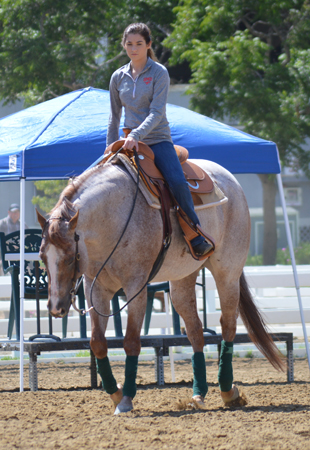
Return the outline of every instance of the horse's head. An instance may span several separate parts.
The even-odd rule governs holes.
[[[69,216],[65,217],[60,214],[53,213],[51,217],[47,220],[37,211],[38,220],[43,231],[41,247],[40,248],[40,257],[44,263],[47,270],[49,283],[48,302],[47,306],[51,315],[55,317],[63,317],[68,313],[71,303],[71,296],[70,292],[74,285],[76,280],[81,274],[81,268],[79,262],[80,257],[79,254],[79,237],[76,231],[79,213],[78,212],[72,217]]]

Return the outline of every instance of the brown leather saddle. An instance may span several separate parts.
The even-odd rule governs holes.
[[[214,190],[214,185],[212,180],[206,172],[198,166],[192,162],[188,161],[188,150],[181,146],[175,145],[174,147],[180,162],[182,166],[183,172],[188,183],[190,191],[195,194],[203,194],[210,193]],[[154,154],[150,147],[143,143],[139,142],[138,154],[140,166],[142,170],[143,178],[149,189],[154,195],[159,196],[158,192],[154,184],[151,180],[164,180],[163,176],[156,166],[154,160]],[[107,156],[115,153],[122,148],[125,140],[119,140],[108,146],[104,153]],[[125,154],[131,159],[133,158],[133,152],[125,150],[121,152]]]
[[[185,239],[192,255],[196,260],[203,260],[210,256],[214,251],[215,247],[215,243],[213,238],[202,231],[200,227],[193,224],[178,204],[167,187],[163,176],[156,166],[154,160],[154,154],[150,147],[142,142],[139,142],[139,147],[137,153],[139,160],[140,174],[147,187],[151,193],[159,198],[161,203],[164,226],[168,227],[168,231],[163,232],[167,234],[171,233],[170,212],[171,202],[175,207],[180,225]],[[181,146],[174,146],[180,162],[187,182],[193,198],[194,204],[202,204],[198,194],[212,193],[214,187],[213,182],[209,175],[198,166],[188,160],[188,150]],[[107,147],[104,153],[104,157],[98,164],[103,164],[112,156],[119,151],[124,154],[131,160],[132,164],[136,165],[134,158],[134,152],[131,150],[121,150],[125,140],[121,139],[113,143]],[[193,250],[190,241],[200,235],[212,243],[214,249],[206,255],[202,256],[197,256]]]

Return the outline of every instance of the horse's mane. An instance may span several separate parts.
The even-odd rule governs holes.
[[[50,219],[56,218],[61,220],[52,220],[49,225],[48,230],[49,238],[52,244],[63,248],[65,241],[66,241],[61,232],[61,223],[63,220],[68,221],[75,215],[77,211],[72,201],[73,198],[80,188],[84,186],[87,180],[96,172],[104,167],[103,165],[98,165],[86,171],[79,176],[75,178],[70,180],[69,184],[65,187],[61,194],[57,203],[53,209],[49,212]]]

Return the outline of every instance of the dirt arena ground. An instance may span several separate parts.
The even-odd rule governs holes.
[[[191,397],[192,370],[190,361],[175,362],[176,384],[171,383],[169,362],[165,362],[165,386],[160,388],[154,383],[154,363],[141,362],[139,366],[138,387],[134,411],[114,417],[109,397],[101,390],[90,390],[89,363],[39,363],[39,391],[19,393],[19,365],[0,366],[0,393],[1,397],[0,420],[0,449],[9,449],[146,449],[262,449],[266,450],[279,449],[310,449],[310,377],[307,359],[296,359],[294,364],[295,382],[287,385],[286,374],[278,373],[265,360],[234,358],[234,375],[236,382],[248,398],[248,405],[229,409],[222,406],[217,381],[217,361],[206,360],[209,388],[204,411],[190,407],[180,410],[178,405]],[[114,362],[112,367],[119,383],[123,380],[124,363]],[[28,386],[27,367],[24,386]]]

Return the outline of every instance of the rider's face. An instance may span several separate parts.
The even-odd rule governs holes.
[[[134,62],[142,61],[147,59],[147,51],[151,46],[151,42],[147,45],[143,36],[139,34],[134,34],[132,33],[127,36],[124,47],[126,51],[129,58]]]

